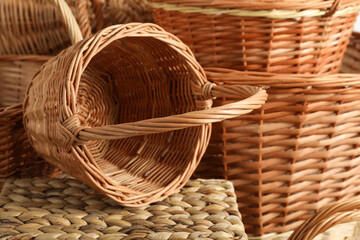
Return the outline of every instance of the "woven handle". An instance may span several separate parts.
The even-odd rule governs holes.
[[[62,15],[64,22],[69,34],[71,41],[72,45],[82,40],[83,39],[81,31],[79,26],[71,10],[65,0],[51,0],[55,6],[59,9]]]
[[[324,232],[334,226],[338,224],[356,221],[360,221],[360,200],[355,201],[338,203],[333,206],[323,210],[316,214],[301,225],[295,230],[288,240],[311,240],[315,238],[319,234]]]
[[[328,9],[327,13],[322,16],[324,17],[329,17],[333,16],[338,9],[339,8],[340,0],[334,0],[333,5]]]
[[[72,139],[71,146],[75,142],[78,144],[83,144],[90,140],[103,139],[111,140],[151,134],[167,132],[221,121],[251,112],[254,109],[260,108],[265,102],[267,98],[267,94],[266,91],[258,87],[240,85],[222,86],[211,83],[207,83],[203,89],[203,93],[204,97],[225,97],[238,99],[242,97],[242,100],[236,102],[213,108],[160,118],[149,119],[135,122],[89,128],[79,128],[72,132]],[[72,125],[70,120],[62,124],[65,129],[71,129],[65,125]]]

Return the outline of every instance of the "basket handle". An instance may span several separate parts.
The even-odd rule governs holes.
[[[155,118],[134,122],[88,128],[79,126],[80,122],[76,114],[70,117],[60,125],[61,132],[66,140],[66,148],[69,150],[71,146],[84,144],[88,141],[93,140],[109,140],[120,139],[157,133],[167,132],[217,122],[236,117],[240,115],[248,113],[255,109],[259,108],[264,104],[267,99],[267,95],[266,91],[259,87],[243,85],[217,85],[213,83],[206,83],[203,88],[203,95],[205,98],[211,96],[212,98],[221,97],[225,97],[237,99],[242,98],[242,100],[212,108],[159,118]],[[199,101],[202,102],[208,102],[210,108],[212,101]]]
[[[338,224],[351,222],[360,220],[360,200],[351,201],[341,202],[334,205],[328,208],[326,208],[314,215],[309,219],[301,224],[291,235],[288,240],[311,240],[321,233],[322,233],[334,226]]]
[[[63,0],[52,0],[53,4],[58,8],[61,13],[62,16],[69,35],[70,37],[71,43],[74,44],[82,40],[83,38],[80,28],[70,8],[67,3]]]
[[[333,4],[332,5],[328,10],[322,17],[330,17],[334,15],[337,10],[338,10],[339,6],[341,0],[334,0]]]

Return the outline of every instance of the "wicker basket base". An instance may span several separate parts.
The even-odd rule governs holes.
[[[352,222],[348,223],[340,224],[336,226],[321,234],[314,238],[314,240],[359,240],[360,238],[360,222]],[[292,232],[292,231],[288,232],[279,234],[268,234],[261,236],[249,236],[249,240],[288,240]]]
[[[184,188],[160,202],[138,208],[122,207],[117,205],[114,201],[99,194],[85,185],[73,179],[66,178],[62,179],[35,179],[10,179],[6,182],[0,197],[0,239],[7,239],[46,239],[154,239],[158,240],[177,239],[247,239],[237,207],[232,183],[224,180],[190,180]]]

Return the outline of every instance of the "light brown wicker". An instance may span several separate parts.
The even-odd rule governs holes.
[[[93,0],[93,10],[95,13],[95,19],[96,29],[99,30],[112,25],[120,24],[124,24],[134,22],[139,22],[146,23],[153,22],[152,13],[150,7],[149,0]]]
[[[34,148],[47,160],[69,174],[126,206],[139,206],[159,200],[176,191],[184,185],[195,169],[207,146],[210,135],[211,123],[247,113],[261,106],[266,99],[266,92],[257,87],[245,86],[217,86],[207,81],[201,67],[196,61],[189,48],[177,38],[153,24],[134,24],[117,25],[104,29],[91,37],[69,48],[47,62],[31,82],[24,104],[24,124]],[[235,103],[211,109],[212,97],[236,96],[246,98]]]
[[[252,72],[248,73],[227,69],[205,68],[208,79],[216,83],[233,84],[251,84],[268,87],[269,98],[262,108],[249,114],[215,124],[208,148],[194,176],[206,178],[222,177],[232,181],[235,187],[240,211],[242,214],[247,233],[251,235],[260,236],[267,234],[288,232],[294,229],[315,212],[340,199],[353,199],[360,194],[360,148],[360,74],[336,74],[327,76],[278,74]],[[226,104],[235,100],[230,98],[214,100],[214,106]]]
[[[0,21],[0,106],[10,106],[14,104],[22,103],[27,85],[33,76],[50,57],[48,55],[57,53],[57,51],[61,50],[82,39],[82,35],[79,27],[69,7],[64,0],[57,0],[45,1],[41,0],[21,1],[0,1],[0,15],[10,21]]]
[[[80,29],[69,7],[64,0],[29,0],[25,1],[21,0],[5,0],[0,2],[0,54],[10,54],[21,55],[25,54],[46,55],[52,55],[57,53],[66,47],[71,45],[71,42],[76,42],[82,38]]]
[[[289,240],[311,240],[321,233],[339,224],[356,221],[360,221],[360,201],[358,200],[350,201],[340,202],[328,208],[324,209],[320,212],[316,214],[306,221],[294,231],[294,233],[290,236]],[[358,239],[359,235],[355,237]]]
[[[0,178],[6,178],[11,176],[22,177],[54,177],[59,175],[60,173],[59,169],[44,161],[40,158],[31,146],[26,133],[23,127],[23,118],[22,105],[18,104],[10,107],[0,107]]]
[[[177,240],[187,239],[210,240],[247,240],[239,211],[237,210],[233,187],[231,182],[223,180],[189,180],[183,188],[162,201],[149,205],[137,208],[119,206],[109,199],[97,193],[84,184],[72,179],[47,179],[32,178],[28,179],[8,179],[0,196],[0,238],[10,240],[21,240],[40,239],[50,240],[57,239],[62,240],[66,239],[73,240],[77,239],[120,240]]]
[[[350,40],[350,43],[345,54],[343,59],[341,68],[340,72],[351,73],[360,73],[360,33],[355,32],[354,31]]]
[[[254,71],[284,73],[333,73],[338,72],[359,8],[360,0],[281,0],[226,0],[152,0],[153,15],[155,22],[180,38],[183,42],[189,46],[202,66],[229,68],[246,71]]]

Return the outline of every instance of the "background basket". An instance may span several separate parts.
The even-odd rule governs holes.
[[[355,32],[354,31],[350,40],[350,43],[345,54],[343,59],[341,68],[341,72],[348,73],[360,73],[360,33]]]
[[[216,0],[153,0],[151,4],[153,9],[153,15],[155,22],[180,38],[195,54],[196,58],[202,66],[229,68],[245,71],[254,71],[284,73],[335,73],[339,71],[342,58],[347,46],[359,8],[360,0],[324,0],[302,1],[286,0],[282,1],[272,0],[232,0],[228,1]]]
[[[327,208],[316,214],[309,219],[296,229],[289,239],[290,240],[311,240],[321,233],[339,224],[347,223],[349,222],[360,221],[360,200],[355,200],[357,201],[340,202],[331,207]],[[350,238],[341,237],[343,238],[337,238],[337,240],[345,240]],[[360,235],[354,235],[352,239],[358,239]]]
[[[2,106],[0,116],[0,127],[2,130],[0,136],[0,178],[5,178],[10,176],[23,177],[39,176],[42,177],[50,177],[59,175],[60,171],[43,160],[35,153],[27,139],[27,135],[23,127],[21,105],[14,106],[11,105],[22,103],[25,96],[26,88],[33,76],[51,56],[40,54],[54,54],[69,45],[82,39],[80,29],[69,7],[65,1],[61,0],[41,1],[43,0],[17,1],[0,1],[0,7],[1,15],[10,21],[0,21],[0,42],[6,44],[0,47],[5,46],[0,55],[0,106]],[[3,106],[12,106],[8,109]],[[77,9],[74,4],[73,10]]]
[[[24,104],[24,125],[30,136],[30,141],[38,153],[48,161],[59,167],[65,172],[110,197],[120,204],[131,206],[144,205],[161,199],[181,188],[190,177],[198,164],[207,146],[210,135],[211,123],[243,114],[261,106],[266,99],[266,92],[257,87],[231,86],[220,86],[207,82],[202,68],[196,61],[190,50],[175,37],[153,24],[141,24],[137,23],[109,27],[99,32],[90,38],[76,44],[47,62],[31,82]],[[247,99],[212,109],[212,97],[237,96]]]
[[[0,22],[0,106],[10,106],[14,104],[22,103],[27,85],[33,76],[50,57],[49,55],[55,54],[83,38],[79,27],[69,7],[64,0],[35,0],[23,1],[15,0],[13,1],[1,1],[0,15],[9,20]],[[73,8],[77,9],[75,5]]]
[[[11,176],[22,177],[54,177],[59,175],[60,171],[49,163],[43,161],[32,148],[29,141],[22,122],[23,121],[22,106],[23,105],[20,104],[9,107],[0,107],[0,178],[6,178]]]
[[[270,87],[267,91],[269,95],[268,100],[262,108],[246,115],[215,124],[208,149],[202,160],[195,176],[207,178],[220,177],[230,180],[234,183],[240,212],[242,213],[247,233],[254,236],[262,236],[266,234],[287,232],[294,229],[315,212],[332,204],[341,199],[353,200],[360,192],[360,152],[359,147],[360,137],[360,76],[356,74],[343,74],[323,76],[309,75],[278,75],[266,73],[247,73],[231,70],[211,68],[207,69],[207,78],[215,83],[236,84],[251,84]],[[235,101],[229,97],[214,100],[214,106]]]

